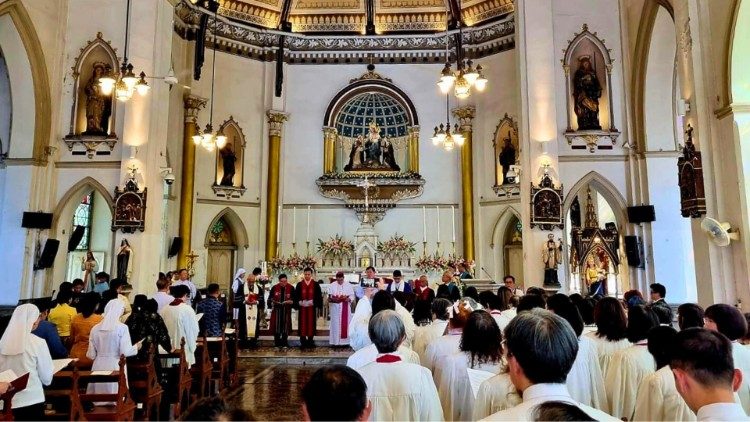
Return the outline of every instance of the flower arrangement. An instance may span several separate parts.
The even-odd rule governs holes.
[[[317,264],[317,259],[314,257],[310,255],[305,255],[307,256],[302,257],[300,262],[301,264],[301,270],[304,270],[304,268],[311,268],[315,271]]]
[[[466,260],[465,258],[454,255],[452,255],[447,258],[449,267],[456,269],[458,269],[458,266],[462,264],[470,271],[474,270],[475,264],[475,260]]]
[[[339,259],[349,259],[354,253],[354,246],[352,242],[344,239],[338,234],[325,241],[318,239],[318,244],[317,251],[324,257]]]
[[[279,256],[268,262],[268,266],[271,271],[276,274],[284,272],[300,272],[308,267],[315,270],[317,263],[317,259],[311,255],[302,256],[298,255],[296,252],[288,257]]]
[[[439,255],[436,253],[433,255],[426,255],[421,257],[414,265],[421,271],[427,272],[434,271],[444,271],[448,269],[457,269],[459,264],[464,264],[471,271],[475,266],[475,262],[472,260],[466,260],[465,258],[452,255],[445,257]]]
[[[271,274],[277,274],[283,272],[287,270],[287,264],[286,259],[282,256],[277,256],[270,260],[267,264]]]
[[[392,258],[397,258],[408,257],[415,253],[416,249],[416,243],[406,240],[403,235],[396,234],[384,242],[378,242],[377,251],[386,255]]]

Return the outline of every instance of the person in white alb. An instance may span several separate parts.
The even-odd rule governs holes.
[[[197,293],[197,289],[195,285],[189,278],[189,274],[187,269],[180,269],[178,273],[178,280],[172,283],[172,287],[183,285],[189,288],[189,296],[184,300],[187,305],[192,307],[192,302],[196,297]]]
[[[396,351],[406,336],[403,322],[395,311],[384,310],[371,317],[368,328],[369,334],[379,353],[376,361],[361,367],[358,371],[367,384],[367,396],[371,403],[372,412],[370,416],[371,420],[408,421],[443,421],[443,414],[436,387],[428,370],[422,366],[403,361]]]
[[[383,301],[392,301],[395,305],[395,310],[402,319],[407,336],[404,342],[404,346],[411,347],[416,326],[412,316],[401,304],[394,300],[390,294],[384,290],[385,285],[378,283],[377,287],[367,287],[364,291],[364,295],[358,302],[349,329],[349,334],[350,346],[356,351],[373,343],[369,338],[368,329],[369,320],[373,313],[373,301],[376,294],[380,296]],[[385,299],[389,295],[392,299]]]
[[[199,332],[199,324],[194,310],[185,303],[190,294],[189,290],[187,286],[182,285],[173,288],[176,299],[160,312],[168,332],[174,349],[181,349],[181,340],[185,338],[185,355],[188,365],[195,364],[195,352],[197,345],[197,339]]]
[[[578,340],[569,323],[553,313],[542,309],[533,309],[520,314],[509,324],[504,333],[509,376],[513,384],[522,395],[523,402],[514,407],[500,411],[491,415],[483,420],[499,420],[528,421],[533,420],[538,405],[547,402],[562,402],[574,405],[596,421],[618,420],[601,411],[577,402],[571,397],[565,384],[568,373],[573,365],[578,349]]]
[[[352,312],[351,307],[352,303],[355,299],[355,294],[352,285],[344,281],[344,272],[337,272],[335,281],[328,286],[328,294],[330,310],[329,344],[333,346],[345,346],[349,344],[348,328],[352,320]]]
[[[427,345],[426,352],[426,360],[421,363],[432,371],[434,380],[438,380],[442,368],[440,362],[446,357],[456,353],[460,352],[460,348],[461,334],[470,314],[475,310],[481,309],[480,305],[470,298],[463,298],[448,309],[451,314],[445,334],[433,340]]]
[[[601,370],[605,381],[606,379],[609,367],[613,355],[620,350],[630,347],[631,343],[627,338],[627,317],[623,307],[617,298],[611,297],[604,297],[595,305],[594,314],[594,319],[598,330],[585,335],[592,340],[596,348]]]
[[[676,336],[669,365],[672,370],[677,390],[692,411],[696,413],[697,421],[749,421],[750,417],[745,413],[740,403],[735,401],[735,394],[741,386],[743,375],[741,371],[734,366],[731,341],[721,333],[701,328],[691,328],[680,332]]]
[[[507,366],[497,374],[484,381],[480,384],[474,404],[473,415],[472,420],[478,421],[500,411],[514,407],[522,402],[521,396],[513,384],[507,371]]]
[[[44,420],[45,397],[43,385],[49,385],[52,381],[54,372],[52,359],[46,342],[32,333],[39,322],[39,310],[35,304],[24,304],[15,308],[7,327],[0,341],[0,373],[11,369],[18,377],[28,373],[29,377],[26,388],[16,393],[12,400],[11,405],[15,420]]]
[[[160,311],[166,306],[173,301],[174,301],[174,297],[169,294],[169,290],[171,285],[171,281],[165,277],[161,277],[161,272],[160,276],[156,283],[157,292],[153,294],[152,298],[157,302],[158,306],[158,310]]]
[[[705,328],[719,332],[727,337],[732,343],[732,354],[735,368],[741,371],[743,376],[741,385],[737,393],[745,413],[750,414],[750,348],[745,347],[738,342],[743,338],[747,332],[748,326],[745,318],[741,311],[734,306],[727,304],[715,304],[705,309]]]
[[[433,300],[431,305],[432,321],[430,324],[416,327],[412,349],[417,353],[421,362],[426,362],[426,349],[428,344],[433,340],[443,335],[447,329],[449,315],[448,308],[452,306],[451,302],[444,298],[438,298]]]

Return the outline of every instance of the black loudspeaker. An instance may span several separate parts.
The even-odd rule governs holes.
[[[180,237],[174,237],[171,245],[168,252],[168,259],[177,255],[182,246],[182,238]]]
[[[625,250],[628,261],[628,265],[632,267],[645,268],[643,256],[643,250],[642,243],[641,239],[637,236],[624,236]]]
[[[22,219],[22,228],[39,229],[50,229],[52,224],[53,214],[51,213],[35,212],[24,212]]]
[[[643,205],[641,206],[635,206],[627,208],[628,219],[630,223],[642,223],[651,222],[655,221],[655,211],[654,206],[650,205]]]
[[[48,239],[46,242],[41,255],[34,269],[44,269],[52,267],[60,244],[60,241],[56,239]]]
[[[82,240],[83,236],[85,232],[85,226],[76,226],[71,235],[68,244],[67,248],[68,252],[75,251],[78,246]]]

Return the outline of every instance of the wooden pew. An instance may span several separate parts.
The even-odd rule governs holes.
[[[229,377],[229,356],[228,356],[226,339],[224,334],[220,337],[205,337],[203,340],[208,352],[209,358],[212,364],[211,380],[212,384],[216,388],[212,388],[212,394],[217,394],[224,389]]]
[[[195,357],[196,363],[189,369],[193,379],[192,388],[192,394],[194,395],[194,399],[200,399],[209,395],[210,395],[210,388],[212,368],[212,364],[207,350],[205,336],[202,340],[199,338],[197,345],[196,343]]]
[[[178,419],[181,414],[190,406],[191,398],[190,394],[192,382],[191,374],[185,356],[184,348],[185,346],[185,339],[181,338],[181,348],[177,350],[173,353],[159,354],[157,358],[162,359],[162,378],[167,380],[167,388],[163,395],[169,403],[174,404],[172,415],[174,419]],[[172,361],[177,361],[177,363],[172,363]]]
[[[82,416],[83,410],[80,403],[80,398],[79,375],[81,372],[88,373],[91,371],[81,371],[75,363],[69,364],[70,370],[64,370],[54,373],[52,383],[48,386],[44,386],[45,400],[47,407],[45,410],[45,418],[48,420],[82,420]]]
[[[4,408],[0,413],[0,421],[13,421],[14,417],[12,411],[12,400],[15,394],[25,389],[28,382],[29,374],[27,373],[11,382],[7,391],[0,396],[0,402]]]
[[[131,399],[126,380],[126,360],[124,356],[120,356],[119,370],[113,371],[108,375],[95,375],[88,371],[79,373],[77,383],[83,388],[84,384],[104,382],[117,382],[117,393],[98,394],[80,393],[78,401],[83,409],[83,419],[90,421],[133,421],[137,404]],[[98,404],[98,402],[114,402],[114,405],[106,405]],[[77,388],[72,391],[75,396],[78,392]]]
[[[162,388],[158,380],[154,362],[155,356],[155,346],[152,344],[146,359],[141,360],[136,357],[129,358],[127,363],[128,381],[131,395],[137,404],[136,417],[141,420],[159,420],[159,407],[163,393]]]
[[[238,362],[239,346],[239,341],[238,332],[235,330],[234,334],[225,335],[226,345],[228,360],[227,365],[229,376],[225,381],[225,388],[235,388],[239,386]]]

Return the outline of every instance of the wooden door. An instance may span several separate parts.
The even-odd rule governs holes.
[[[506,275],[513,275],[516,279],[518,285],[524,285],[525,289],[523,269],[523,255],[522,244],[514,244],[512,245],[506,245],[505,250],[505,267]]]
[[[224,292],[228,292],[231,287],[231,283],[234,269],[234,256],[235,250],[228,248],[209,248],[208,252],[206,285],[213,283],[217,283]]]

